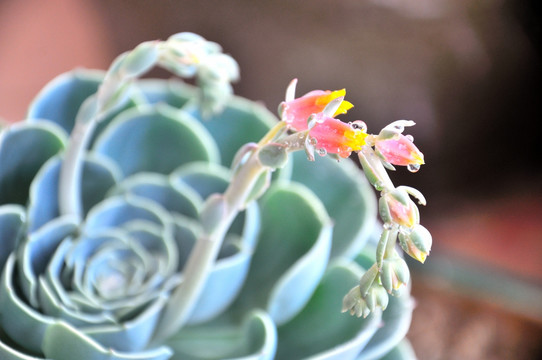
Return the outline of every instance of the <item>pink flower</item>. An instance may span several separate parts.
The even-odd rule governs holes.
[[[375,147],[382,157],[390,164],[403,166],[412,165],[420,165],[424,164],[424,156],[414,144],[409,137],[398,133],[396,136],[388,139],[376,139],[375,143]]]
[[[368,135],[364,130],[355,128],[350,125],[332,117],[329,117],[321,113],[315,115],[316,119],[316,123],[309,132],[310,136],[316,139],[316,149],[324,149],[326,153],[330,153],[337,154],[345,159],[350,155],[352,151],[357,151],[361,150],[362,146],[366,144],[365,139]]]
[[[333,91],[314,90],[298,98],[295,98],[295,88],[297,81],[295,78],[289,85],[287,92],[286,100],[280,104],[280,112],[282,120],[286,122],[293,129],[297,131],[302,131],[307,130],[307,121],[310,115],[321,113],[330,102],[338,98],[344,98],[346,92],[345,89]],[[332,116],[334,116],[345,113],[354,106],[349,101],[342,101],[340,105]]]

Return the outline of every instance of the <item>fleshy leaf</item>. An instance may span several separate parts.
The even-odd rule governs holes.
[[[42,357],[38,357],[32,354],[32,355],[21,352],[21,349],[16,345],[11,342],[6,336],[0,327],[0,359],[5,360],[48,360]]]
[[[416,360],[417,358],[411,345],[407,339],[404,339],[395,347],[384,357],[380,360]]]
[[[171,221],[169,215],[160,207],[152,201],[140,197],[127,195],[108,198],[93,208],[88,215],[82,231],[87,234],[96,234],[103,230],[118,227],[127,226],[131,223],[140,222],[157,225],[163,227],[167,221]]]
[[[140,88],[146,100],[149,104],[165,103],[175,108],[182,108],[190,99],[194,99],[198,97],[198,88],[186,84],[178,80],[170,79],[172,80],[150,79],[141,79],[135,85]]]
[[[207,199],[211,194],[224,192],[229,184],[230,172],[227,168],[217,164],[199,162],[195,162],[180,167],[170,175],[174,185],[183,186],[187,185],[198,192],[203,200]],[[243,240],[246,244],[248,240],[253,240],[256,234],[253,234],[259,226],[259,219],[257,206],[248,205],[247,211],[239,213],[228,232],[243,235]]]
[[[345,256],[351,258],[355,257],[367,241],[375,223],[377,206],[373,191],[360,170],[349,159],[344,159],[340,163],[328,157],[318,158],[313,162],[307,161],[305,154],[299,152],[292,154],[293,168],[292,179],[303,183],[313,191],[323,203],[329,215],[334,222],[332,256]]]
[[[213,322],[186,328],[169,340],[167,344],[175,351],[171,360],[213,360],[217,359],[232,360],[270,360],[274,358],[277,342],[276,328],[269,315],[261,311],[252,311],[245,319],[241,326],[221,323],[214,324]]]
[[[143,351],[149,343],[159,319],[161,311],[168,297],[164,295],[145,310],[142,314],[138,314],[136,318],[122,323],[110,326],[96,327],[83,330],[84,333],[100,343],[103,347],[114,349],[118,351],[133,352]]]
[[[198,305],[192,314],[188,324],[196,324],[210,319],[216,316],[222,312],[229,306],[239,292],[247,275],[252,254],[251,249],[240,249],[236,246],[235,253],[218,260],[210,273],[198,302]]]
[[[179,168],[171,174],[172,183],[176,184],[180,182],[189,186],[193,189],[197,191],[203,200],[207,199],[210,194],[217,193],[223,193],[228,186],[230,177],[229,170],[221,165],[202,162],[193,162]]]
[[[292,321],[278,328],[279,338],[279,345],[276,359],[299,359],[308,357],[329,360],[344,360],[355,359],[380,326],[381,318],[381,312],[376,312],[364,319],[357,318],[340,312],[343,295],[358,281],[363,272],[361,268],[353,263],[335,263],[329,267],[316,290],[305,308]]]
[[[105,72],[97,70],[81,69],[77,69],[58,76],[47,84],[40,92],[31,104],[27,113],[27,121],[31,123],[42,122],[45,120],[56,123],[68,133],[72,133],[77,115],[84,101],[90,96],[96,93],[103,79]],[[130,107],[142,102],[142,96],[138,95],[137,91],[132,91],[130,99],[125,105],[110,114],[104,119],[101,120],[97,127],[90,143],[92,144],[100,132],[107,127],[116,114]]]
[[[81,105],[85,99],[96,92],[104,74],[102,71],[76,70],[75,71],[62,74],[58,76],[47,84],[40,92],[31,104],[27,114],[27,119],[32,122],[45,120],[49,120],[59,125],[68,133],[72,131],[75,119]]]
[[[239,307],[256,306],[270,309],[274,321],[284,322],[299,312],[314,291],[327,264],[331,243],[330,222],[325,210],[314,194],[302,185],[292,184],[277,184],[269,190],[261,201],[262,227],[259,236],[259,242],[253,257],[252,266],[244,289],[239,298]]]
[[[15,248],[21,238],[24,234],[24,227],[26,218],[24,208],[18,205],[5,205],[0,207],[0,273],[9,255]]]
[[[58,322],[51,325],[45,333],[43,344],[43,353],[49,358],[57,360],[73,360],[75,354],[84,354],[84,360],[165,360],[170,358],[172,352],[167,347],[163,347],[139,352],[131,352],[127,353],[119,352],[114,349],[104,347],[94,340],[71,326],[63,322]]]
[[[58,246],[65,238],[75,234],[77,227],[76,217],[66,215],[49,222],[38,231],[31,234],[26,242],[18,248],[18,273],[19,285],[28,302],[33,306],[38,307],[37,296],[37,279],[44,273],[47,266],[47,262]]]
[[[59,215],[58,197],[59,177],[61,166],[61,160],[58,156],[49,160],[40,170],[33,181],[30,190],[30,200],[28,208],[29,214],[29,228],[30,232],[34,231]],[[83,205],[85,215],[95,205],[103,199],[110,188],[120,180],[120,172],[116,166],[107,158],[92,156],[87,156],[83,165],[82,188]]]
[[[42,340],[47,327],[53,323],[53,319],[39,313],[18,296],[15,285],[17,268],[15,255],[13,252],[8,258],[3,271],[0,284],[0,323],[3,330],[12,340],[32,353],[40,353]]]
[[[256,140],[262,138],[273,125],[278,121],[276,117],[263,106],[242,98],[233,96],[228,102],[223,111],[207,120],[202,120],[202,123],[212,135],[221,151],[222,163],[225,167],[230,167],[233,159],[239,148],[248,143]],[[190,112],[197,117],[201,118],[195,108]]]
[[[59,127],[54,124],[48,123],[39,124],[17,123],[3,130],[0,134],[0,204],[12,203],[25,205],[28,198],[28,191],[31,181],[34,177],[40,168],[48,159],[56,154],[64,148],[66,139],[66,135]]]
[[[110,158],[117,163],[125,176],[131,175],[138,172],[155,172],[163,174],[168,174],[184,163],[195,161],[219,162],[220,155],[211,136],[196,120],[186,113],[178,111],[162,103],[154,107],[143,107],[127,110],[116,117],[108,128],[97,139],[93,150]]]
[[[171,182],[169,178],[164,175],[152,173],[140,173],[123,181],[121,185],[114,191],[115,195],[129,194],[139,196],[153,201],[160,205],[166,210],[171,213],[176,213],[193,218],[197,218],[199,209],[201,206],[202,201],[198,194],[191,188],[183,184],[175,184]]]

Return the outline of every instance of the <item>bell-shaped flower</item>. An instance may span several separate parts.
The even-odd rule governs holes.
[[[398,236],[400,245],[405,252],[413,258],[417,260],[423,264],[430,252],[432,244],[432,237],[430,233],[426,228],[419,224],[416,224],[411,230],[401,231]]]
[[[384,260],[382,264],[381,274],[380,278],[383,286],[390,295],[393,291],[397,291],[402,285],[407,284],[410,278],[410,273],[407,265],[405,261],[400,257],[396,254],[395,254],[389,258]]]
[[[384,223],[394,223],[408,228],[412,228],[419,223],[419,211],[416,205],[409,196],[407,192],[402,189],[395,188],[394,190],[384,193],[379,200],[379,211],[381,218]]]
[[[316,140],[316,147],[321,155],[325,155],[326,153],[337,154],[345,159],[350,155],[352,151],[359,151],[366,143],[367,133],[363,130],[334,118],[328,116],[324,113],[319,113],[312,116],[316,123],[310,130],[309,135]]]
[[[349,291],[343,299],[342,308],[342,312],[348,312],[352,315],[365,318],[378,307],[382,308],[382,310],[385,310],[389,302],[389,298],[384,287],[377,282],[374,282],[368,289],[365,297],[363,297],[360,290],[360,286],[356,286]]]
[[[377,137],[375,142],[375,146],[378,152],[385,160],[387,162],[394,165],[406,166],[413,165],[424,165],[424,157],[422,152],[416,147],[411,139],[411,137],[400,134],[396,136],[388,139],[381,139]]]
[[[345,89],[333,91],[325,90],[314,90],[296,99],[295,96],[295,88],[298,80],[294,78],[287,89],[285,101],[280,104],[279,109],[279,113],[282,119],[293,129],[297,131],[302,131],[307,130],[307,119],[313,114],[321,113],[329,103],[338,98],[344,98],[346,91]],[[354,106],[349,102],[343,100],[332,115],[335,116],[345,113]]]

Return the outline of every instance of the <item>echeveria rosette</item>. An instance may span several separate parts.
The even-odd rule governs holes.
[[[404,337],[413,308],[408,295],[391,300],[387,310],[359,319],[340,313],[341,298],[368,267],[359,255],[375,228],[376,204],[369,187],[354,164],[319,157],[315,163],[308,163],[301,152],[290,155],[292,161],[274,174],[271,187],[258,203],[252,202],[237,217],[228,232],[187,326],[165,340],[159,333],[169,319],[165,316],[173,291],[183,280],[183,268],[203,228],[199,218],[210,194],[225,192],[233,173],[230,168],[239,147],[259,139],[278,121],[264,107],[235,96],[226,101],[222,111],[211,116],[200,107],[213,96],[201,97],[199,90],[174,80],[134,80],[125,101],[97,125],[83,158],[80,192],[82,217],[61,212],[58,197],[62,164],[78,110],[99,88],[105,73],[77,69],[52,81],[30,106],[28,120],[4,129],[0,136],[0,264],[3,268],[0,286],[0,359],[21,359],[270,359],[274,358],[371,359],[385,355]],[[198,70],[185,63],[181,71],[189,75]],[[416,236],[405,237],[405,244],[418,243]],[[227,60],[221,56],[216,57],[216,64]],[[209,52],[217,53],[211,43]]]

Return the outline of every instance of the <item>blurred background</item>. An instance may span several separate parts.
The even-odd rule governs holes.
[[[418,302],[409,336],[419,359],[542,359],[542,161],[539,138],[542,128],[542,2],[536,0],[339,0],[286,1],[212,0],[206,1],[144,0],[51,0],[39,2],[0,0],[0,120],[10,122],[22,120],[29,102],[45,84],[58,74],[79,67],[106,69],[115,56],[145,40],[164,39],[175,32],[192,31],[221,44],[241,65],[241,79],[234,88],[238,94],[261,102],[273,111],[284,97],[285,88],[292,78],[299,77],[298,96],[313,89],[347,89],[347,99],[356,105],[348,114],[348,120],[363,119],[373,134],[396,119],[414,119],[418,125],[407,130],[425,154],[427,164],[415,175],[398,168],[392,177],[396,184],[406,184],[420,189],[430,202],[422,211],[422,222],[433,234],[434,248],[424,267],[413,264],[413,293]]]

